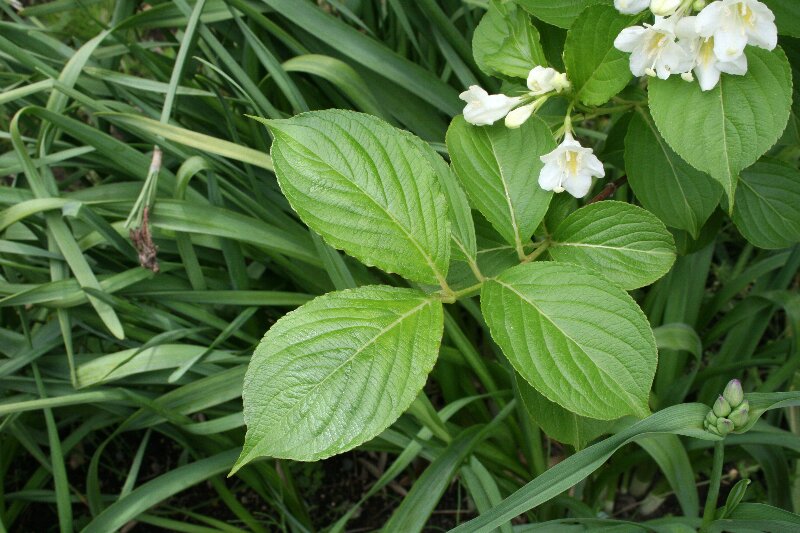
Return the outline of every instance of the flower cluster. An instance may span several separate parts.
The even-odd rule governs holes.
[[[777,30],[774,13],[759,0],[717,0],[706,5],[705,0],[615,0],[615,7],[622,13],[633,14],[648,8],[656,15],[654,23],[626,28],[617,36],[614,46],[621,51],[631,53],[630,62],[631,72],[637,76],[656,76],[663,79],[678,73],[685,81],[692,81],[695,75],[703,92],[712,89],[718,84],[721,74],[744,75],[747,70],[747,59],[743,52],[748,44],[771,50],[777,46]]]
[[[570,84],[565,74],[548,67],[536,66],[530,72],[527,79],[527,84],[529,91],[525,96],[511,97],[501,94],[490,95],[487,91],[476,85],[470,86],[468,90],[460,94],[460,99],[467,102],[463,113],[466,121],[475,125],[491,125],[495,122],[505,117],[506,126],[512,128],[520,127],[553,93],[559,93],[568,88]]]
[[[704,428],[711,433],[723,437],[735,430],[740,430],[748,423],[749,417],[749,404],[748,400],[744,399],[744,394],[739,380],[734,379],[728,383],[723,393],[716,401],[704,420]]]
[[[565,74],[548,67],[536,66],[530,72],[527,79],[528,93],[522,96],[512,97],[501,94],[491,94],[475,84],[459,96],[467,103],[463,112],[466,121],[477,126],[491,125],[505,117],[505,125],[509,128],[518,128],[526,121],[554,94],[560,93],[571,86]],[[545,190],[549,190],[559,193],[565,190],[574,196],[580,198],[586,195],[591,187],[592,177],[604,178],[605,174],[602,164],[590,148],[584,148],[572,137],[570,120],[566,120],[564,131],[564,140],[556,149],[540,158],[544,165],[539,176],[538,183]]]

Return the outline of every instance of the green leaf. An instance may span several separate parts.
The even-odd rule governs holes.
[[[643,111],[632,118],[625,140],[625,167],[629,183],[637,198],[645,208],[655,214],[668,226],[688,231],[696,238],[706,221],[719,203],[722,191],[718,184],[705,173],[697,170],[682,159],[673,151],[659,133],[649,114]]]
[[[750,415],[747,424],[741,428],[737,428],[734,433],[744,433],[750,430],[766,411],[788,407],[796,407],[800,406],[800,392],[796,391],[790,392],[762,393],[745,393],[745,399],[749,400],[750,408]]]
[[[752,481],[749,479],[742,479],[736,483],[729,493],[724,506],[718,510],[719,516],[716,518],[724,518],[731,513],[734,512],[737,507],[741,502],[745,495],[747,488]]]
[[[447,133],[447,144],[453,166],[471,201],[508,243],[515,247],[520,257],[524,256],[523,246],[528,242],[545,214],[552,196],[552,192],[542,190],[538,184],[538,175],[543,165],[539,157],[555,149],[555,142],[549,128],[535,116],[517,129],[509,129],[502,124],[478,127],[468,124],[461,115],[453,120]]]
[[[448,206],[448,219],[450,223],[451,237],[455,248],[451,248],[453,257],[457,252],[470,261],[476,261],[477,248],[474,222],[468,199],[453,169],[430,145],[414,135],[406,132],[408,138],[420,151],[425,159],[432,167],[440,185]]]
[[[703,349],[702,342],[700,338],[692,327],[686,324],[680,323],[668,323],[653,329],[654,336],[659,350],[667,350],[686,351],[692,354],[699,363],[702,359]]]
[[[599,436],[609,431],[611,427],[611,423],[607,421],[596,420],[578,415],[565,409],[558,404],[547,399],[533,388],[523,379],[515,374],[517,386],[523,403],[529,416],[548,436],[557,441],[571,445],[578,450],[585,448],[587,444]]]
[[[96,113],[118,126],[131,126],[141,131],[154,134],[169,140],[207,152],[251,164],[272,171],[273,166],[269,156],[256,150],[227,141],[182,128],[135,115],[120,113]]]
[[[512,494],[488,512],[452,530],[450,533],[487,532],[519,515],[544,503],[565,491],[587,477],[604,464],[618,449],[642,435],[660,433],[667,433],[690,436],[707,440],[720,440],[702,430],[702,421],[708,411],[708,406],[697,403],[673,406],[660,411],[606,439],[570,456],[545,472]]]
[[[459,104],[456,91],[433,72],[403,57],[380,41],[370,37],[343,21],[339,17],[326,12],[320,7],[312,3],[293,0],[265,0],[265,3],[301,29],[323,39],[328,43],[335,43],[336,51],[385,78],[384,83],[395,83],[406,90],[445,112],[452,115],[456,114],[463,103]]]
[[[620,14],[613,6],[597,5],[584,10],[573,24],[567,35],[564,54],[564,60],[568,76],[573,86],[577,99],[587,105],[600,105],[605,103],[627,86],[632,77],[629,65],[629,55],[614,48],[614,41],[622,29],[632,24],[636,18]]]
[[[649,88],[651,113],[661,134],[677,154],[697,169],[708,173],[722,185],[732,208],[739,173],[754,162],[778,141],[787,124],[792,100],[792,78],[789,64],[784,52],[779,48],[772,52],[749,46],[746,50],[749,72],[743,76],[723,75],[719,84],[712,90],[703,92],[697,83],[687,83],[675,75],[667,80],[651,79]]]
[[[693,517],[699,515],[699,499],[694,477],[694,473],[690,459],[679,437],[675,435],[660,435],[654,436],[640,437],[637,442],[656,462],[671,486],[678,500],[684,515]]]
[[[416,290],[377,286],[368,286],[321,296],[281,318],[267,333],[255,351],[245,378],[243,396],[247,433],[243,450],[233,471],[255,458],[262,456],[308,461],[316,460],[349,450],[373,438],[389,426],[407,409],[421,389],[436,360],[443,328],[442,303]]]
[[[760,0],[772,10],[776,18],[775,22],[781,35],[787,35],[800,38],[800,4],[795,0]]]
[[[657,361],[656,344],[646,317],[629,295],[603,278],[578,266],[546,262],[537,262],[516,266],[484,284],[481,296],[482,311],[493,337],[519,374],[548,399],[579,415],[604,420],[616,419],[627,414],[644,417],[648,412],[648,397]]]
[[[124,497],[118,500],[108,507],[86,526],[83,531],[87,533],[99,533],[118,530],[144,512],[175,494],[214,476],[221,474],[230,467],[231,462],[235,456],[235,450],[229,450],[179,467],[159,476],[140,486]]]
[[[512,3],[503,3],[498,0],[492,0],[486,13],[475,30],[472,44],[475,60],[480,69],[486,73],[493,76],[502,75],[526,79],[533,66],[548,64],[540,41],[539,31],[532,25],[528,13]]]
[[[792,533],[797,531],[800,526],[800,516],[786,510],[759,503],[741,503],[736,508],[726,519],[713,521],[711,529],[713,533],[732,531],[768,531],[772,533]]]
[[[795,166],[776,160],[763,160],[742,172],[736,194],[736,201],[732,217],[735,225],[748,241],[761,248],[773,249],[789,247],[800,241],[800,173]]]
[[[584,9],[592,5],[602,4],[609,5],[613,4],[613,0],[516,0],[516,2],[522,6],[537,18],[547,23],[563,28],[569,28],[578,17]]]
[[[438,284],[446,278],[450,253],[450,236],[446,202],[434,171],[414,142],[394,128],[376,117],[343,110],[329,110],[305,113],[289,119],[265,121],[275,137],[271,152],[280,187],[294,209],[307,225],[324,237],[327,242],[366,263],[423,283]]]
[[[359,110],[385,119],[389,117],[384,108],[367,85],[362,76],[352,67],[340,59],[320,54],[307,54],[293,57],[282,64],[283,69],[287,72],[300,72],[317,76],[329,82],[338,88]]]
[[[587,205],[569,215],[556,229],[552,236],[552,242],[549,253],[555,260],[582,265],[595,271],[628,290],[651,284],[669,271],[676,257],[674,238],[659,219],[646,210],[623,202],[613,201],[603,201]]]

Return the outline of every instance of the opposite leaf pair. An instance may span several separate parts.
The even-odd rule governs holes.
[[[323,458],[352,448],[378,435],[407,409],[421,389],[438,356],[443,322],[443,304],[458,298],[446,281],[452,261],[471,263],[482,294],[482,307],[494,338],[522,377],[550,400],[582,416],[609,420],[627,414],[644,417],[657,357],[654,339],[644,315],[625,290],[653,282],[670,268],[675,254],[671,235],[653,215],[635,206],[613,201],[590,205],[569,215],[528,255],[526,248],[547,212],[552,194],[524,184],[531,174],[526,160],[541,165],[540,157],[552,149],[552,134],[538,119],[521,130],[471,127],[456,119],[447,137],[460,185],[446,163],[426,143],[373,117],[352,112],[320,111],[268,123],[275,136],[272,153],[279,182],[288,200],[306,223],[333,245],[364,262],[422,284],[421,289],[368,286],[321,296],[278,321],[260,343],[247,372],[243,396],[248,430],[245,446],[236,468],[261,455],[306,460]],[[488,280],[480,270],[472,216],[461,186],[523,262]],[[528,262],[547,249],[555,262]],[[516,141],[526,142],[527,152],[516,149]],[[431,293],[430,284],[438,284],[442,289]]]

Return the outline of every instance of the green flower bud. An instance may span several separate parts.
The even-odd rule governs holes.
[[[716,427],[716,425],[711,425],[707,427],[706,428],[706,429],[708,432],[718,436],[722,436],[719,432]]]
[[[746,425],[748,421],[749,417],[749,402],[745,399],[737,408],[732,411],[728,417],[734,424],[736,428],[740,428]]]
[[[705,0],[695,0],[695,1],[692,6],[694,10],[699,12],[700,11],[707,5],[707,1]]]
[[[709,425],[715,426],[717,422],[718,418],[713,412],[714,411],[709,411],[706,416],[705,423]]]
[[[720,435],[724,437],[735,429],[732,421],[726,418],[720,418],[717,422],[716,428]]]
[[[719,396],[713,406],[713,413],[718,417],[725,417],[730,414],[731,410],[731,406],[728,402],[723,396]]]
[[[738,407],[742,402],[744,398],[744,394],[741,383],[738,379],[733,379],[728,383],[723,392],[723,396],[733,409],[734,408]]]

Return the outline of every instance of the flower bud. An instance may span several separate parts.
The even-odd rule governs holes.
[[[505,126],[509,128],[514,129],[521,127],[530,117],[533,113],[535,104],[532,103],[515,109],[508,113],[505,118]]]
[[[731,406],[730,405],[723,396],[719,396],[713,406],[713,413],[718,417],[725,417],[730,414],[731,410]]]
[[[707,425],[715,426],[717,422],[718,418],[718,417],[714,415],[713,411],[709,411],[706,416],[705,421]]]
[[[560,73],[551,67],[535,66],[529,73],[527,80],[527,85],[530,90],[532,95],[542,95],[554,91],[559,93],[571,86],[565,73]]]
[[[675,13],[677,9],[683,1],[681,0],[651,0],[650,9],[655,15],[660,16],[669,16]]]
[[[726,418],[720,418],[717,422],[716,428],[720,435],[724,437],[735,429],[732,421]]]
[[[707,0],[696,0],[693,4],[693,10],[698,12],[705,8],[707,4]]]
[[[744,395],[741,383],[738,379],[733,379],[728,383],[723,392],[723,396],[733,409],[737,407],[743,402]]]
[[[732,411],[728,417],[734,424],[735,428],[740,428],[746,425],[748,421],[749,417],[749,402],[745,399],[737,408]]]

